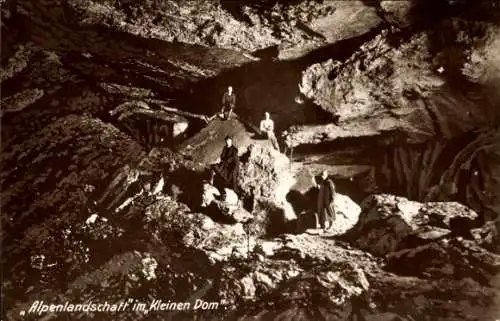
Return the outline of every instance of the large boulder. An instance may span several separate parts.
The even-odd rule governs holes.
[[[500,254],[500,232],[499,234],[500,228],[500,220],[497,219],[496,221],[490,221],[486,222],[483,226],[471,230],[471,233],[475,241],[483,247],[490,251],[494,253]]]
[[[253,212],[255,219],[254,232],[258,234],[265,234],[271,231],[278,233],[291,230],[283,226],[297,219],[294,209],[286,199],[286,195],[295,182],[293,175],[290,161],[287,156],[274,149],[268,141],[255,139],[254,135],[248,131],[246,122],[236,116],[228,120],[214,119],[197,134],[185,141],[180,147],[181,152],[196,162],[207,164],[217,163],[224,145],[224,139],[226,135],[232,135],[234,146],[238,148],[240,163],[238,179],[238,184],[242,192],[240,198],[248,200],[253,198],[254,208]]]
[[[272,240],[272,244],[266,245],[272,248],[275,256],[285,259],[290,259],[308,265],[318,262],[342,262],[354,258],[358,263],[367,267],[372,267],[376,259],[368,253],[353,248],[346,244],[340,244],[335,240],[331,238],[320,237],[304,233],[299,235],[286,234]]]
[[[316,268],[310,270],[303,273],[291,282],[285,282],[267,298],[272,300],[278,309],[282,308],[281,315],[291,317],[294,315],[294,310],[285,308],[290,299],[295,297],[294,306],[307,306],[313,309],[313,305],[319,305],[318,310],[322,311],[325,316],[335,316],[337,320],[347,320],[352,314],[352,307],[369,288],[369,283],[363,271],[357,266],[348,262],[341,264],[329,264]],[[368,301],[364,304],[368,307]]]
[[[390,271],[405,275],[415,275],[430,278],[471,278],[483,284],[495,286],[491,282],[494,276],[500,272],[500,256],[487,251],[479,246],[476,242],[458,238],[456,239],[444,239],[413,248],[390,253],[387,257],[388,261],[386,268]]]
[[[326,308],[325,313],[333,315],[339,313],[346,317],[350,315],[352,305],[369,290],[370,284],[365,273],[365,267],[368,271],[375,263],[374,258],[358,250],[351,249],[336,245],[334,241],[304,234],[305,235],[286,235],[267,241],[258,241],[255,253],[251,258],[256,260],[245,264],[237,270],[230,264],[226,265],[223,270],[224,287],[220,288],[219,293],[224,299],[225,303],[232,304],[239,298],[247,302],[252,302],[252,308],[245,312],[252,314],[256,310],[280,308],[290,300],[301,306],[311,306],[315,304],[320,304]]]
[[[379,255],[385,255],[401,247],[412,246],[417,243],[439,238],[451,233],[450,226],[450,221],[459,218],[473,220],[478,217],[477,213],[459,203],[447,202],[436,202],[422,203],[411,201],[406,198],[383,194],[368,197],[361,206],[362,210],[358,223],[345,235],[357,245],[366,250]]]
[[[291,165],[289,160],[285,155],[280,153],[272,148],[256,144],[251,144],[242,158],[238,183],[246,195],[251,195],[255,199],[255,203],[254,211],[256,232],[260,234],[270,233],[271,234],[277,234],[291,231],[293,223],[297,220],[297,216],[293,207],[286,198],[289,191],[295,180],[291,171]]]
[[[361,207],[352,200],[349,196],[337,193],[334,200],[334,207],[336,214],[335,220],[333,222],[332,234],[339,235],[343,234],[352,228],[358,222],[359,216],[361,212]]]
[[[454,11],[467,8],[468,1],[439,1],[417,0],[400,0],[396,1],[388,0],[383,0],[379,2],[379,12],[384,19],[389,23],[399,28],[405,28],[417,24],[422,24],[437,20],[441,17]],[[484,6],[486,9],[487,5]],[[468,9],[470,10],[470,5]]]
[[[239,185],[246,193],[253,193],[256,197],[279,201],[284,200],[291,187],[295,181],[292,175],[290,160],[283,154],[271,148],[267,148],[258,144],[253,144],[248,147],[247,155],[245,155],[240,168]]]
[[[384,15],[385,20],[399,27],[408,27],[412,22],[412,12],[415,7],[415,1],[407,0],[400,1],[380,1],[380,8]]]
[[[174,243],[188,251],[200,251],[206,258],[212,262],[227,260],[231,255],[248,256],[249,251],[255,246],[255,236],[249,236],[242,223],[226,224],[217,222],[205,214],[191,212],[189,208],[183,204],[177,202],[170,197],[165,197],[156,201],[146,208],[145,213],[146,215],[145,220],[152,230],[156,230],[158,234],[165,242]]]
[[[380,308],[378,312],[368,314],[367,320],[437,320],[441,321],[478,320],[494,320],[499,314],[497,289],[483,285],[470,278],[455,280],[448,278],[442,278],[430,279],[410,276],[402,277],[392,273],[382,274],[378,273],[369,279],[373,290],[372,294]]]

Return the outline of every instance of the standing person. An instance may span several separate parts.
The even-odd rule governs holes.
[[[233,144],[231,136],[226,136],[225,141],[226,143],[222,151],[220,158],[220,163],[216,165],[216,171],[221,175],[225,182],[224,187],[228,187],[232,189],[237,193],[237,182],[239,170],[239,163],[238,150]]]
[[[235,106],[236,101],[236,97],[233,91],[233,90],[232,86],[228,86],[226,91],[223,96],[222,101],[222,107],[221,112],[223,119],[229,119],[231,116]]]
[[[275,149],[279,151],[279,145],[277,141],[276,137],[274,133],[274,121],[270,118],[270,114],[267,112],[265,112],[265,117],[260,123],[260,130],[262,133],[264,135],[270,140],[272,145]]]
[[[319,188],[319,192],[317,198],[317,209],[319,217],[319,223],[321,228],[326,232],[332,229],[334,220],[336,215],[334,207],[334,201],[336,192],[335,189],[335,185],[332,180],[328,177],[328,173],[325,169],[321,175],[321,182],[317,182],[315,176],[312,177],[313,183],[315,187]]]

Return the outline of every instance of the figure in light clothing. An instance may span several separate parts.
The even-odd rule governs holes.
[[[260,130],[263,135],[267,137],[266,138],[270,140],[272,145],[275,149],[279,151],[279,145],[276,138],[274,131],[274,121],[270,118],[270,114],[267,112],[265,112],[265,117],[260,123]]]

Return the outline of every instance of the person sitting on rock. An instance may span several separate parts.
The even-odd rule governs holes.
[[[329,177],[327,170],[324,170],[321,175],[321,180],[318,184],[315,177],[312,177],[312,181],[314,186],[320,190],[317,197],[317,210],[320,228],[324,231],[329,231],[333,228],[333,224],[336,215],[334,205],[335,196],[336,192],[335,189],[335,185]]]
[[[226,91],[223,96],[222,100],[221,117],[226,120],[230,118],[234,109],[236,101],[236,97],[234,93],[233,94],[233,90],[232,86],[228,86]]]
[[[260,123],[260,130],[262,134],[263,135],[268,139],[269,139],[272,145],[275,149],[279,151],[279,146],[278,142],[274,133],[274,121],[270,118],[270,114],[267,112],[265,112],[265,117]]]
[[[226,136],[225,141],[226,143],[222,151],[220,158],[220,162],[215,166],[215,170],[222,178],[224,182],[222,187],[226,187],[230,188],[235,191],[239,190],[238,189],[239,159],[238,154],[238,149],[233,145],[233,141],[231,136]]]

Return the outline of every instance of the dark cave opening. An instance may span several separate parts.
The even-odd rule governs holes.
[[[350,56],[365,42],[380,32],[378,27],[365,34],[344,40],[315,50],[301,58],[293,60],[279,60],[269,57],[224,72],[216,77],[194,83],[186,88],[173,94],[176,100],[176,105],[187,111],[211,116],[220,110],[220,104],[222,96],[228,85],[233,87],[237,98],[235,112],[242,118],[256,125],[262,118],[265,111],[270,112],[275,121],[275,125],[278,130],[283,130],[299,122],[304,123],[328,122],[331,116],[319,107],[309,102],[305,104],[295,102],[296,98],[301,96],[298,86],[301,80],[303,70],[309,65],[329,59],[344,60]]]
[[[380,28],[376,28],[360,36],[346,39],[313,51],[302,58],[286,61],[280,61],[270,57],[223,72],[216,77],[193,83],[185,88],[173,92],[142,76],[135,70],[126,80],[119,76],[119,69],[141,70],[141,67],[129,62],[101,62],[107,70],[98,72],[102,75],[101,83],[114,83],[126,86],[132,82],[138,87],[151,88],[159,94],[158,98],[166,99],[174,108],[201,116],[211,116],[220,111],[220,102],[226,87],[230,85],[234,87],[237,98],[235,112],[243,121],[256,125],[263,117],[265,111],[271,112],[277,132],[283,131],[294,125],[315,124],[325,124],[338,121],[337,117],[331,114],[309,100],[304,101],[298,87],[304,69],[311,64],[329,59],[344,60],[354,53],[365,42],[380,32]],[[96,114],[101,120],[112,123],[135,139],[148,150],[156,146],[165,146],[175,149],[177,144],[199,132],[206,124],[202,119],[189,117],[189,126],[182,136],[172,140],[169,131],[156,122],[146,117],[135,118],[124,122],[118,121],[103,111]],[[68,61],[76,61],[74,70],[91,84],[93,80],[82,67],[88,64],[89,68],[102,60],[97,55],[89,59],[79,55],[70,54],[64,58]],[[102,88],[96,87],[99,92]]]

